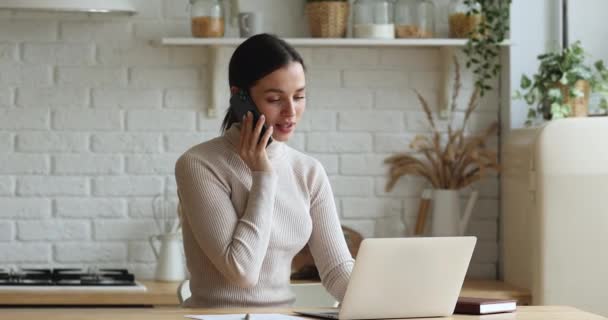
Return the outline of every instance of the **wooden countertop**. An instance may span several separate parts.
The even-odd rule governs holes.
[[[28,309],[24,308],[8,309],[0,309],[0,320],[44,319],[49,320],[105,320],[109,319],[124,320],[185,320],[184,315],[193,314],[249,313],[277,313],[290,314],[293,309],[223,309],[184,309],[176,307],[166,307],[164,308],[109,308],[95,309],[91,313],[92,309],[72,308],[48,308]],[[606,320],[606,318],[570,307],[564,306],[520,306],[516,312],[493,315],[477,316],[455,315],[447,319],[470,320],[557,320]]]
[[[177,292],[178,282],[139,281],[147,287],[147,292],[92,292],[82,291],[46,292],[0,291],[0,305],[103,305],[108,306],[117,305],[146,306],[178,306]],[[517,299],[519,305],[527,305],[531,303],[531,296],[529,292],[504,283],[499,281],[479,280],[466,280],[460,296]]]

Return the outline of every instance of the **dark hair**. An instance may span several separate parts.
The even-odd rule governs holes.
[[[229,86],[238,88],[250,93],[250,88],[254,86],[258,80],[292,62],[299,62],[305,70],[304,63],[302,57],[293,47],[283,40],[274,35],[264,33],[252,36],[239,45],[234,52],[229,63]],[[229,129],[232,124],[240,121],[229,108],[222,123],[221,129],[222,133]]]

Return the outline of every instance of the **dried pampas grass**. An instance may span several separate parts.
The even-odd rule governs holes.
[[[499,128],[496,121],[482,132],[465,138],[464,130],[471,115],[478,105],[479,91],[476,87],[469,100],[462,125],[459,129],[453,130],[451,118],[448,127],[447,137],[442,140],[442,136],[438,129],[428,102],[421,94],[415,91],[432,130],[431,136],[417,135],[409,146],[415,153],[402,153],[389,156],[384,162],[389,165],[389,178],[385,187],[387,192],[391,191],[401,176],[410,175],[423,177],[436,189],[460,189],[480,180],[491,170],[500,171],[497,152],[487,148],[487,139],[495,135]],[[450,114],[456,110],[456,102],[461,86],[459,64],[454,56],[455,76]]]

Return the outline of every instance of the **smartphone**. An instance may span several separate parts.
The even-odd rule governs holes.
[[[236,115],[237,119],[241,120],[247,113],[249,111],[253,114],[253,127],[255,127],[261,115],[261,114],[250,96],[245,90],[240,90],[236,94],[231,95],[230,102],[231,108]],[[263,125],[260,134],[260,140],[257,142],[261,141],[261,140],[266,131],[266,125]],[[272,142],[271,136],[268,141],[267,146]]]

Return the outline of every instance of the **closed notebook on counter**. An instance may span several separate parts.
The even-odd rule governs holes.
[[[456,305],[454,313],[457,314],[469,314],[476,315],[497,313],[508,312],[512,312],[516,310],[516,300],[500,299],[477,298],[465,297],[459,297]]]

